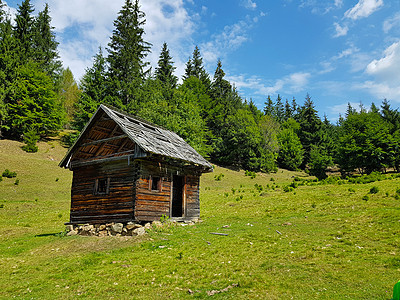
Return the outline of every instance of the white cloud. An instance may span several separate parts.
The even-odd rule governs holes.
[[[366,73],[373,75],[382,79],[386,81],[398,84],[398,88],[400,88],[400,41],[395,43],[394,43],[387,48],[384,52],[382,58],[376,59],[369,63],[366,69]]]
[[[383,30],[386,34],[387,33],[393,28],[396,27],[400,27],[400,13],[396,13],[394,16],[389,18],[384,21],[383,26]]]
[[[251,0],[242,0],[241,4],[247,9],[253,10],[257,8],[257,4]]]
[[[400,102],[400,68],[398,67],[400,64],[400,41],[394,43],[384,50],[382,58],[375,59],[368,64],[365,70],[366,74],[373,76],[375,79],[374,81],[370,80],[359,85],[359,87],[368,90],[372,94],[380,98],[386,98]]]
[[[51,0],[33,0],[33,4],[38,11],[42,10],[46,1],[49,3],[52,24],[55,28],[57,39],[60,43],[59,47],[60,55],[65,67],[70,67],[76,79],[81,78],[86,68],[91,66],[91,61],[100,46],[105,50],[114,29],[113,22],[124,4],[125,0],[96,0],[95,4],[90,0],[71,0],[67,1]],[[157,63],[162,43],[166,41],[177,68],[176,73],[179,76],[184,73],[185,61],[193,49],[191,38],[194,28],[194,22],[184,7],[183,0],[155,0],[151,1],[141,1],[141,10],[146,13],[145,35],[144,39],[152,44],[151,52],[147,58],[154,67]]]
[[[341,26],[340,24],[335,22],[334,24],[336,33],[335,33],[333,37],[339,37],[347,35],[348,31],[348,29],[349,29],[347,25],[345,25]]]
[[[362,18],[368,17],[382,6],[383,6],[383,0],[359,0],[359,2],[352,8],[346,11],[344,15],[345,17],[350,19],[355,20]]]
[[[285,92],[286,94],[290,94],[296,92],[305,91],[311,74],[306,72],[296,72],[283,77],[272,82],[266,82],[258,76],[254,76],[246,77],[245,75],[231,76],[227,76],[227,79],[235,85],[239,90],[243,91],[243,89],[249,89],[253,90],[253,93],[259,95],[264,96]]]

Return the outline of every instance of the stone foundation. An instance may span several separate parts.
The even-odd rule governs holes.
[[[95,224],[95,225],[88,224],[80,225],[66,225],[67,236],[79,235],[86,236],[97,236],[101,237],[108,236],[138,236],[146,234],[146,229],[150,229],[154,225],[155,227],[159,223],[159,226],[162,226],[161,222],[153,222],[155,224],[147,223],[143,225],[137,223],[129,222],[125,224],[121,223]]]
[[[153,221],[155,222],[142,224],[131,222],[125,223],[127,224],[119,223],[97,224],[93,225],[89,224],[79,225],[67,225],[66,228],[67,236],[79,235],[86,236],[97,236],[101,237],[110,236],[138,236],[145,235],[146,231],[154,228],[166,226],[167,224],[159,221]],[[176,225],[186,226],[187,225],[194,225],[196,221],[200,223],[200,219],[195,221],[192,221],[183,223],[179,222],[166,222],[169,224],[167,226]]]

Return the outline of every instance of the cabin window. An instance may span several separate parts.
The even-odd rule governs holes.
[[[153,176],[152,175],[150,184],[151,190],[156,191],[161,191],[161,184],[162,182],[161,177],[155,176]]]
[[[96,179],[95,184],[94,194],[97,195],[104,195],[109,193],[109,190],[110,178],[98,178],[100,179]]]

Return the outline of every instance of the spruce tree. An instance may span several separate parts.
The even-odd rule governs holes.
[[[284,107],[283,105],[281,95],[280,97],[279,93],[275,104],[275,117],[276,119],[279,123],[283,123],[284,121],[284,113],[285,115]]]
[[[139,92],[148,71],[147,67],[149,63],[144,61],[150,50],[150,43],[144,41],[144,36],[145,32],[143,27],[145,23],[145,14],[140,10],[139,1],[126,0],[124,5],[120,11],[117,18],[114,22],[114,30],[109,44],[107,50],[109,54],[107,60],[109,64],[109,69],[110,91],[113,98],[113,104],[122,108],[127,109],[128,104],[130,112],[135,112],[140,98]]]
[[[31,57],[33,47],[33,43],[32,43],[34,20],[33,16],[31,15],[34,10],[33,6],[30,2],[30,0],[24,0],[21,5],[18,5],[17,13],[15,21],[14,31],[14,35],[16,39],[17,43],[18,50],[19,56],[19,63],[22,64],[26,63]]]
[[[274,116],[274,112],[275,110],[273,102],[269,94],[265,103],[264,102],[265,106],[264,109],[264,113],[265,115]]]
[[[199,79],[207,89],[209,89],[211,84],[210,78],[203,65],[203,60],[200,53],[198,46],[195,46],[192,57],[187,63],[186,65],[186,69],[184,79],[191,77],[189,76],[193,76]]]
[[[305,167],[310,161],[310,153],[313,145],[319,145],[321,140],[321,136],[322,122],[319,118],[313,102],[307,93],[305,102],[301,109],[298,117],[298,121],[300,125],[299,137],[303,147],[304,151],[304,158],[302,166]]]
[[[0,137],[3,135],[3,131],[9,129],[6,121],[8,113],[7,105],[10,101],[10,93],[13,88],[13,84],[16,78],[16,70],[18,61],[17,52],[16,41],[12,34],[13,31],[10,18],[8,15],[3,12],[2,16],[3,16],[2,23],[0,23]]]
[[[59,43],[56,40],[54,31],[54,27],[51,26],[51,18],[49,14],[49,7],[46,3],[43,11],[39,12],[38,16],[35,20],[33,28],[33,58],[38,64],[42,70],[52,78],[55,83],[61,74],[62,70],[62,65],[57,49]]]
[[[177,85],[178,78],[174,74],[176,67],[173,66],[173,62],[168,49],[167,43],[164,42],[159,58],[158,62],[158,66],[156,67],[155,76],[161,83],[163,87],[163,93],[165,98],[170,100]]]

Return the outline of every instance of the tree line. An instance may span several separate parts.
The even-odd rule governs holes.
[[[176,132],[205,157],[217,164],[254,171],[274,172],[279,167],[292,170],[303,169],[320,178],[324,178],[329,167],[338,166],[343,173],[383,171],[390,168],[400,171],[400,116],[398,110],[391,107],[385,99],[380,108],[373,104],[369,109],[362,107],[357,110],[349,105],[346,114],[334,125],[325,116],[322,121],[309,94],[301,106],[294,99],[283,101],[279,95],[274,101],[268,96],[263,110],[258,109],[252,100],[242,99],[235,87],[225,77],[221,60],[217,61],[214,74],[210,76],[205,69],[199,47],[195,47],[187,63],[181,84],[174,73],[175,67],[166,42],[162,46],[157,65],[153,71],[146,59],[153,46],[145,40],[145,13],[140,9],[139,0],[126,0],[114,23],[114,29],[106,49],[99,48],[98,52],[78,85],[69,69],[63,69],[57,50],[58,45],[51,24],[48,4],[36,17],[32,16],[33,8],[29,0],[25,0],[19,5],[14,22],[7,16],[0,1],[0,134],[8,138],[25,139],[27,150],[35,150],[36,140],[64,127],[81,131],[101,103],[108,104]],[[68,136],[72,141],[76,134]]]

